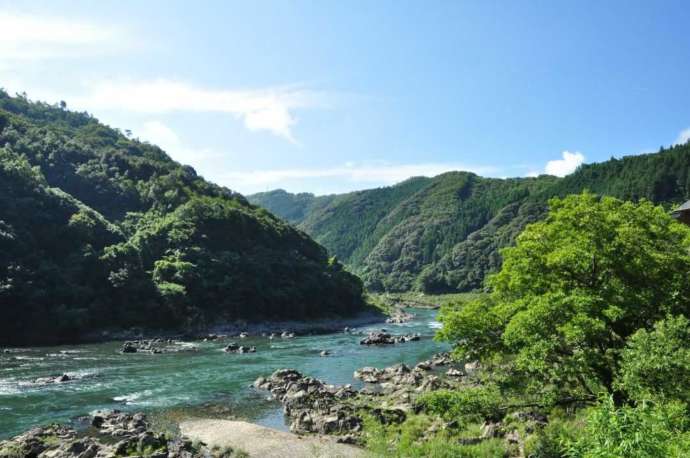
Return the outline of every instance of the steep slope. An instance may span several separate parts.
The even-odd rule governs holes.
[[[78,340],[87,332],[128,327],[195,329],[217,321],[236,319],[293,319],[352,314],[364,308],[361,280],[346,271],[308,236],[267,212],[248,203],[242,196],[198,177],[192,168],[175,163],[158,147],[134,140],[99,123],[90,116],[0,93],[0,306],[6,319],[0,321],[0,345]]]
[[[545,212],[549,198],[590,190],[594,192],[630,200],[646,199],[670,206],[690,198],[690,144],[661,149],[658,153],[626,157],[580,167],[576,172],[564,178],[541,176],[537,178],[487,179],[469,173],[457,172],[413,180],[415,187],[406,182],[395,186],[330,197],[328,204],[310,212],[306,206],[303,218],[292,221],[337,255],[361,276],[369,289],[390,291],[417,290],[432,292],[467,291],[480,288],[486,275],[501,266],[500,248],[510,245],[526,225],[541,218]],[[291,195],[283,194],[281,198],[285,207]],[[272,209],[272,202],[265,198],[262,204]],[[281,216],[280,207],[275,210]]]
[[[291,223],[296,224],[306,219],[309,214],[315,213],[326,206],[337,196],[333,195],[316,196],[310,193],[303,193],[293,194],[281,189],[276,190],[254,194],[248,200],[253,204],[267,209],[272,213],[277,215]]]

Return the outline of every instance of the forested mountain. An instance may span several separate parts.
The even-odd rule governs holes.
[[[317,197],[307,194],[294,195],[281,190],[248,196],[249,201],[266,208],[303,229],[362,277],[367,287],[373,290],[399,291],[414,290],[433,292],[469,291],[480,288],[487,273],[497,270],[501,264],[500,249],[511,244],[526,225],[543,217],[549,198],[577,193],[587,189],[593,192],[635,201],[643,198],[670,206],[690,198],[690,143],[661,150],[657,153],[626,157],[582,166],[574,173],[564,178],[543,175],[535,178],[491,179],[464,172],[451,172],[432,178],[414,178],[393,186],[333,196]]]
[[[102,124],[87,114],[68,111],[63,107],[31,102],[24,96],[12,97],[0,90],[0,310],[0,345],[76,340],[90,331],[131,327],[189,329],[228,319],[292,319],[351,314],[363,308],[362,283],[308,236],[262,209],[249,204],[241,195],[203,180],[192,168],[175,163],[159,147],[135,140]]]

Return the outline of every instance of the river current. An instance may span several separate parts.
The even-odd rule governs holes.
[[[257,353],[231,354],[221,351],[228,341],[190,342],[197,350],[163,354],[119,353],[122,342],[14,349],[9,353],[0,353],[0,439],[8,438],[33,426],[55,422],[69,422],[98,409],[115,409],[145,412],[162,422],[171,423],[192,416],[242,419],[278,429],[286,429],[280,405],[267,399],[267,393],[254,390],[250,385],[258,376],[266,376],[280,368],[292,368],[330,383],[360,385],[352,376],[355,369],[366,366],[384,367],[400,362],[411,365],[449,347],[431,339],[438,325],[434,310],[416,309],[410,311],[417,316],[410,322],[401,325],[380,323],[356,329],[361,332],[384,328],[394,334],[420,333],[423,337],[419,341],[387,346],[365,346],[358,344],[363,335],[338,333],[269,340],[266,336],[234,340],[243,345],[257,346]],[[73,380],[61,383],[35,384],[36,379],[66,374]],[[320,357],[322,349],[331,352],[330,356]]]

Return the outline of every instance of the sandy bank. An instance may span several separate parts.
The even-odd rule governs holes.
[[[361,449],[351,445],[337,443],[333,438],[312,436],[301,436],[264,427],[250,423],[241,421],[203,419],[186,421],[180,424],[180,429],[183,435],[195,440],[200,440],[209,446],[230,447],[246,451],[251,457],[280,458],[314,457],[333,458],[365,457],[365,452]]]

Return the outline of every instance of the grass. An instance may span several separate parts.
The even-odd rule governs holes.
[[[373,457],[388,458],[420,458],[424,457],[445,458],[457,457],[464,458],[494,457],[499,458],[506,456],[508,451],[503,439],[487,439],[471,444],[463,444],[460,440],[479,438],[480,424],[472,424],[460,430],[439,429],[435,432],[430,432],[431,427],[439,424],[434,417],[421,414],[409,416],[406,421],[399,425],[384,426],[374,419],[365,419],[366,444],[369,455]]]

